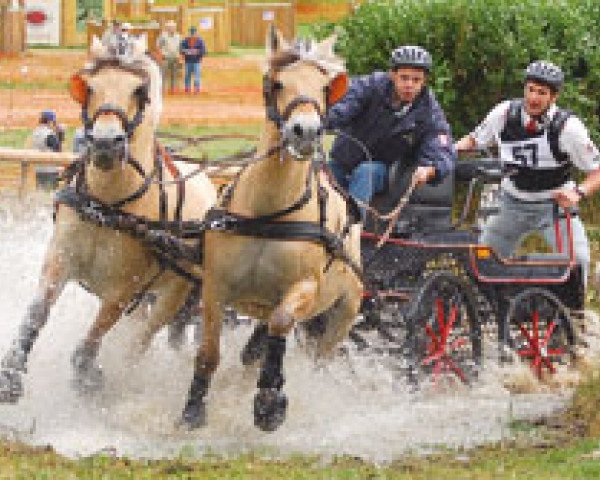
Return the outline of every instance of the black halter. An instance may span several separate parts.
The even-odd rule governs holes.
[[[82,106],[81,116],[84,127],[85,137],[91,139],[91,131],[95,122],[99,116],[109,114],[114,114],[118,117],[129,141],[133,135],[135,130],[143,122],[145,108],[150,102],[149,92],[150,84],[150,80],[147,72],[140,66],[135,64],[131,65],[125,65],[117,59],[110,58],[98,61],[93,67],[81,70],[80,72],[93,75],[104,68],[112,68],[129,72],[141,78],[143,81],[142,85],[135,90],[134,94],[136,98],[137,109],[133,119],[129,119],[126,113],[121,107],[110,104],[104,104],[99,107],[90,119],[88,110],[89,106],[89,95],[87,95],[85,101]]]

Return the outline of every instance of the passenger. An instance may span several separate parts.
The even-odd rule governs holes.
[[[337,103],[330,108],[326,121],[327,128],[337,128],[361,142],[371,154],[374,161],[369,162],[365,153],[359,145],[345,135],[338,135],[332,147],[330,166],[337,182],[355,198],[369,204],[374,194],[384,191],[388,182],[389,167],[398,161],[404,169],[416,166],[417,184],[437,184],[452,170],[456,159],[449,125],[442,110],[433,93],[427,86],[427,81],[432,65],[431,55],[420,46],[402,46],[392,52],[389,72],[378,71],[368,75],[354,78],[346,95]]]
[[[38,150],[60,152],[62,149],[62,144],[64,140],[64,130],[61,126],[57,124],[57,120],[55,112],[51,110],[46,110],[41,113],[38,126],[34,129],[30,138],[27,143],[29,147]]]
[[[480,241],[495,248],[501,256],[510,256],[527,233],[536,230],[541,231],[549,244],[556,248],[553,211],[555,202],[563,209],[576,206],[581,200],[592,195],[600,186],[600,161],[598,149],[591,140],[584,124],[572,113],[557,106],[556,102],[564,81],[564,74],[558,66],[545,61],[537,61],[530,64],[525,71],[524,98],[502,102],[494,108],[476,129],[456,143],[456,150],[461,151],[498,143],[501,160],[515,169],[515,173],[505,178],[501,183],[500,211],[486,222]],[[583,267],[584,281],[589,271],[590,255],[588,239],[582,222],[578,216],[572,220],[574,251],[577,260]],[[577,186],[571,177],[573,165],[587,174],[583,182]],[[566,221],[561,213],[562,244],[566,247],[567,241]]]

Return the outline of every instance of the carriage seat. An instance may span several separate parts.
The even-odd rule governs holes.
[[[413,191],[408,203],[401,212],[394,232],[395,236],[405,237],[420,233],[422,234],[443,232],[451,230],[452,224],[452,213],[454,186],[454,173],[450,172],[440,184],[434,186],[428,185],[419,187]],[[375,196],[371,205],[380,212],[385,214],[393,210],[410,184],[411,178],[416,166],[408,169],[401,168],[401,164],[397,163],[390,167],[389,174],[389,181],[387,190]],[[386,226],[386,222],[379,221],[369,214],[366,219],[365,230],[373,232],[382,232]]]

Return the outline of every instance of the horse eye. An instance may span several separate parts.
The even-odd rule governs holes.
[[[134,95],[139,96],[145,96],[146,92],[146,90],[144,86],[138,86],[134,91]]]
[[[278,80],[274,80],[276,81],[273,81],[273,90],[277,91],[285,89],[284,88],[284,86],[282,82]]]

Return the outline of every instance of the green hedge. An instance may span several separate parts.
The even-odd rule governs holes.
[[[600,94],[600,2],[595,0],[398,0],[394,1],[364,3],[355,14],[342,21],[338,49],[346,59],[350,73],[365,73],[388,67],[389,54],[396,46],[404,44],[420,44],[432,52],[434,67],[431,83],[448,116],[457,137],[469,132],[499,100],[522,95],[523,70],[530,61],[537,59],[547,59],[561,65],[568,79],[559,103],[577,112],[592,132],[595,141],[600,139],[596,111]],[[323,25],[317,28],[317,35],[324,35],[332,29],[333,25]]]
[[[595,143],[600,143],[597,112],[600,100],[600,0],[398,0],[393,1],[373,1],[362,4],[355,14],[344,19],[340,24],[337,50],[346,59],[349,71],[354,74],[368,73],[377,69],[387,69],[389,56],[394,47],[404,44],[418,44],[428,49],[433,56],[434,68],[430,82],[451,123],[455,138],[459,138],[473,129],[496,103],[504,99],[523,96],[523,70],[532,60],[547,59],[561,66],[565,72],[566,84],[558,102],[561,106],[574,110],[587,126]],[[583,218],[600,225],[600,196],[582,205]],[[334,24],[321,24],[313,28],[319,38],[332,32]]]

